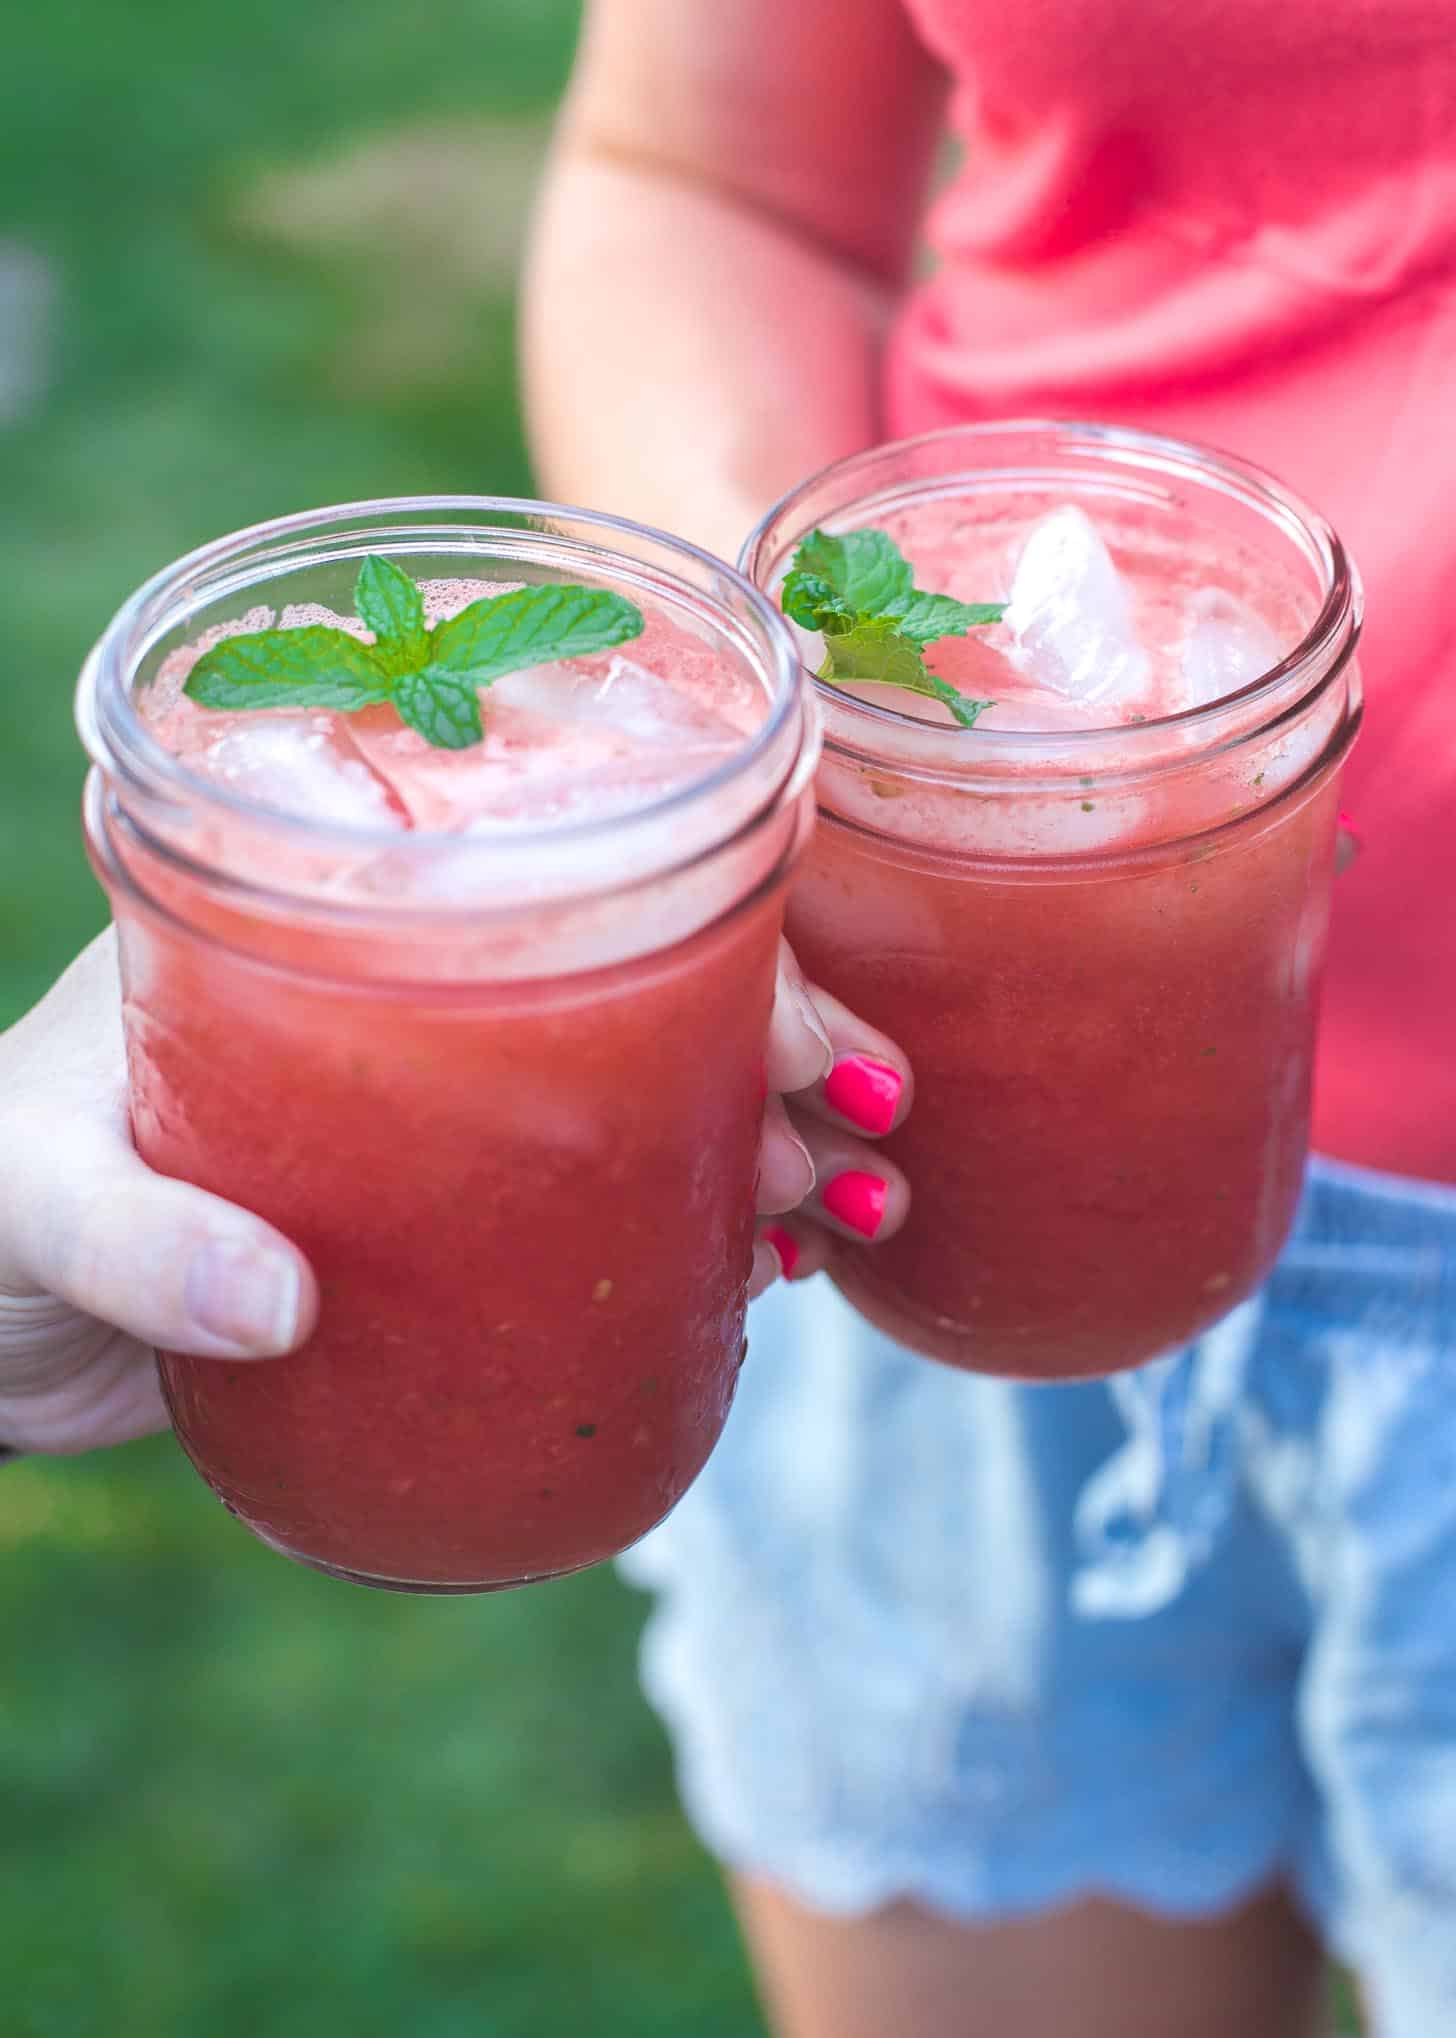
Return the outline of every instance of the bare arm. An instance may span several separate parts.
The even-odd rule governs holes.
[[[558,499],[621,512],[692,537],[731,559],[761,511],[798,478],[877,437],[878,342],[905,275],[939,125],[941,79],[911,36],[899,0],[589,0],[584,38],[538,215],[527,277],[524,344],[528,420],[543,488]],[[862,1053],[898,1070],[897,1123],[910,1101],[909,1074],[896,1048],[819,992],[812,1005],[786,954],[774,1031],[798,1014],[798,1065],[771,1051],[771,1097],[760,1158],[760,1209],[798,1214],[759,1244],[755,1289],[781,1268],[806,1275],[826,1260],[825,1227],[842,1230],[815,1188],[857,1168],[883,1180],[889,1203],[876,1236],[887,1237],[903,1222],[909,1193],[900,1172],[827,1105],[823,1081],[830,1062]]]
[[[878,349],[885,322],[903,283],[939,126],[942,83],[893,0],[593,0],[536,225],[525,296],[527,410],[538,468],[548,494],[664,525],[732,557],[755,518],[794,480],[878,436]]]

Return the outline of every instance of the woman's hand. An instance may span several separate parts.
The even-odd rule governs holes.
[[[77,1453],[164,1428],[168,1422],[153,1363],[155,1346],[234,1361],[266,1358],[292,1349],[310,1333],[318,1305],[314,1279],[302,1255],[265,1222],[199,1189],[152,1173],[135,1154],[129,1134],[115,941],[110,931],[91,945],[38,1006],[0,1039],[0,1443],[22,1450]]]
[[[860,1242],[887,1238],[903,1224],[910,1198],[904,1176],[869,1142],[900,1124],[911,1102],[911,1075],[903,1055],[888,1038],[862,1023],[832,996],[805,983],[790,948],[783,942],[768,1056],[768,1100],[761,1148],[758,1203],[761,1214],[782,1220],[760,1226],[750,1293],[758,1294],[780,1274],[796,1278],[822,1268],[829,1256],[832,1234]]]

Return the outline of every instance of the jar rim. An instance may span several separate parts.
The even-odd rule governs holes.
[[[784,770],[764,786],[764,807],[776,806],[817,749],[817,718],[790,633],[775,603],[732,565],[684,539],[627,518],[539,499],[463,494],[367,498],[266,519],[205,542],[146,579],[119,608],[86,659],[77,687],[74,714],[83,745],[103,778],[156,805],[220,810],[313,851],[379,849],[408,858],[467,853],[483,867],[544,851],[585,849],[664,826],[763,766],[798,717],[798,740]],[[259,589],[303,563],[413,549],[486,558],[580,563],[696,614],[757,668],[769,690],[768,712],[739,749],[711,770],[629,811],[475,836],[439,829],[387,830],[300,814],[246,796],[196,773],[158,741],[134,706],[131,683],[148,652],[204,602],[227,593]],[[663,561],[698,571],[699,585]]]
[[[824,749],[864,757],[876,757],[875,735],[927,738],[937,751],[932,776],[948,781],[1034,751],[1050,774],[1085,770],[1087,761],[1115,747],[1126,755],[1130,744],[1151,752],[1176,744],[1184,758],[1205,732],[1213,746],[1233,727],[1265,726],[1258,712],[1267,705],[1274,719],[1337,675],[1352,654],[1364,617],[1359,572],[1334,528],[1317,510],[1260,466],[1230,453],[1173,437],[1090,421],[1027,417],[957,424],[875,446],[830,463],[785,492],[748,534],[737,561],[742,572],[766,593],[776,584],[787,555],[815,523],[794,513],[834,487],[832,517],[893,499],[896,506],[946,489],[961,475],[988,483],[1003,473],[1010,488],[1056,481],[1058,453],[1102,457],[1110,466],[1164,481],[1171,501],[1172,484],[1209,487],[1262,513],[1319,566],[1322,584],[1320,609],[1300,640],[1277,664],[1239,689],[1208,703],[1130,724],[1042,731],[952,727],[858,697],[804,670],[832,719],[825,730]],[[1041,465],[954,464],[959,447],[975,453],[1030,440],[1042,440]],[[893,487],[857,489],[855,482],[924,460],[925,471]]]

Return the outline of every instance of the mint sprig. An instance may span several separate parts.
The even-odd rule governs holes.
[[[355,586],[355,609],[376,640],[368,646],[345,630],[315,625],[260,631],[224,639],[199,657],[186,680],[184,692],[204,708],[234,711],[300,706],[349,712],[387,700],[405,723],[436,747],[463,750],[484,737],[478,690],[510,671],[607,650],[642,634],[643,613],[621,595],[580,585],[531,585],[481,599],[430,629],[416,582],[390,559],[371,554],[362,565]]]
[[[874,681],[940,700],[962,726],[970,728],[993,701],[971,699],[929,670],[922,655],[928,643],[1001,621],[1006,604],[965,602],[915,588],[912,567],[886,532],[871,528],[832,535],[816,529],[801,542],[781,589],[781,607],[793,621],[824,636],[827,657],[818,677],[834,680]]]
[[[389,558],[371,554],[361,566],[355,586],[355,608],[360,619],[375,634],[375,652],[390,672],[400,677],[429,661],[429,637],[421,591],[413,578]]]

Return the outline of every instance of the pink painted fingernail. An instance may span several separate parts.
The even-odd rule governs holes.
[[[791,1279],[800,1256],[800,1246],[791,1234],[781,1227],[766,1227],[761,1235],[777,1254],[780,1261],[785,1279]]]
[[[828,1213],[865,1238],[874,1238],[884,1220],[888,1191],[888,1181],[867,1172],[847,1169],[826,1184],[821,1194],[821,1202]]]
[[[851,1055],[837,1061],[825,1083],[825,1097],[832,1108],[861,1129],[872,1134],[883,1134],[891,1128],[903,1086],[903,1076],[891,1066],[862,1055]]]
[[[1364,847],[1364,839],[1351,814],[1348,810],[1340,810],[1338,814],[1338,824],[1353,840],[1358,847]]]

